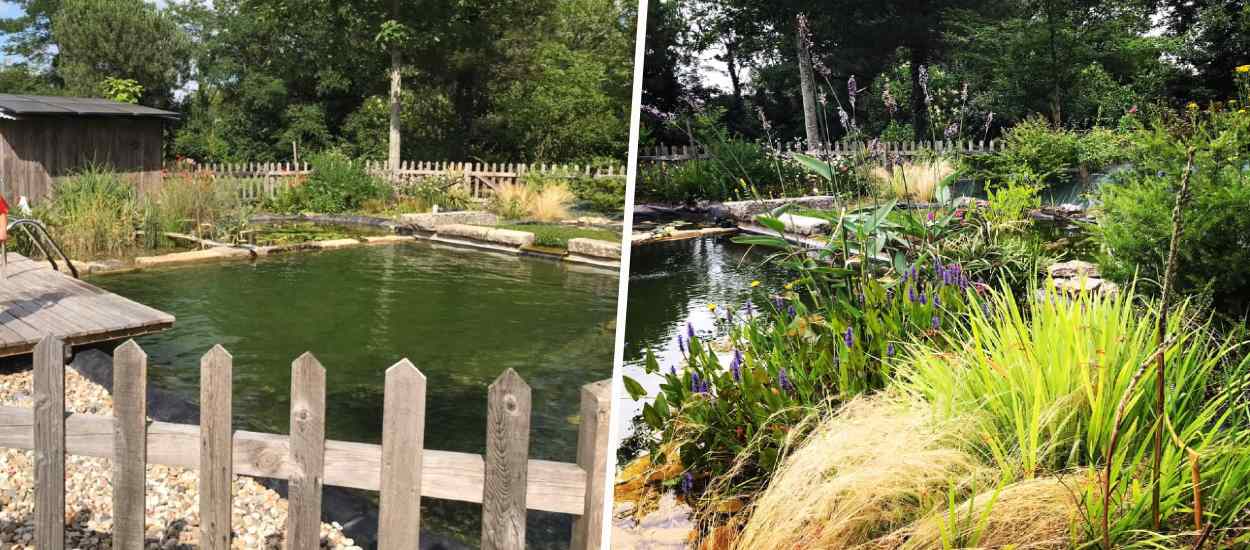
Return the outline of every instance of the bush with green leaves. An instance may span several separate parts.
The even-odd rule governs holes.
[[[1183,212],[1184,224],[1179,244],[1176,280],[1178,291],[1208,294],[1217,308],[1228,313],[1243,313],[1250,307],[1250,215],[1250,140],[1250,115],[1234,112],[1191,112],[1185,120],[1160,120],[1134,135],[1132,169],[1119,173],[1114,182],[1101,186],[1100,197],[1102,204],[1097,231],[1105,252],[1100,264],[1105,274],[1123,281],[1136,276],[1149,281],[1161,282],[1172,231],[1172,213],[1190,145],[1196,150],[1190,182],[1190,203]],[[1145,291],[1157,290],[1157,285],[1143,286]]]
[[[569,187],[579,201],[586,204],[591,210],[605,214],[616,214],[622,212],[625,204],[626,186],[626,177],[604,176],[596,177],[584,176],[574,178],[569,181]]]
[[[363,163],[354,161],[340,152],[331,150],[313,155],[310,159],[311,173],[305,180],[285,189],[269,202],[268,206],[276,211],[299,212],[337,213],[358,209],[368,201],[387,197],[391,191],[386,183],[366,172]]]
[[[1019,174],[1030,174],[1047,185],[1070,181],[1075,174],[1087,175],[1128,159],[1128,135],[1121,131],[1098,127],[1083,132],[1055,127],[1041,116],[1027,118],[1005,132],[1002,150],[982,157],[968,157],[967,161],[979,179],[1000,180]]]

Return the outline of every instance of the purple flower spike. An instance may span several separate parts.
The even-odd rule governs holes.
[[[779,370],[778,377],[778,384],[782,390],[788,393],[794,391],[794,386],[790,381],[787,375],[786,369],[784,367]]]
[[[937,315],[933,315],[931,323],[931,329],[935,330],[939,329],[941,324],[940,317]]]
[[[684,339],[683,341],[683,336],[679,333],[677,336],[677,342],[680,350],[683,355],[686,353],[686,347]]]
[[[690,495],[693,491],[693,486],[694,482],[693,477],[691,473],[686,472],[683,477],[680,485],[681,491],[684,495]]]
[[[925,292],[922,291],[919,296],[918,301],[921,305],[926,305],[927,303],[927,298]]]
[[[908,296],[909,302],[913,303],[917,302],[918,298],[914,286],[908,287]]]
[[[854,333],[852,327],[848,326],[844,334],[844,342],[848,348],[853,347],[854,343]]]
[[[741,382],[741,366],[743,358],[742,354],[740,350],[735,350],[733,358],[730,364],[730,368],[732,377],[735,382]]]
[[[694,393],[702,393],[703,387],[702,383],[701,378],[697,372],[691,372],[691,391]]]
[[[895,347],[893,342],[892,342],[887,345],[887,349],[886,351],[887,357],[893,357],[895,354]]]
[[[935,307],[939,307],[941,306],[940,295],[935,293],[934,297],[933,298],[933,306]]]
[[[687,334],[689,341],[693,341],[695,337],[695,333],[692,325],[689,321],[687,324]]]
[[[670,366],[670,374],[676,377],[677,373],[675,366]]]

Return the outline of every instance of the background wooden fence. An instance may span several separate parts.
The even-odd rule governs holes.
[[[1000,141],[949,140],[932,142],[880,142],[884,150],[904,157],[921,154],[957,152],[963,154],[985,154],[1001,150],[1003,146]],[[639,152],[639,162],[662,163],[660,162],[682,162],[692,160],[710,158],[705,147],[696,145],[642,147]],[[839,156],[845,156],[863,153],[867,146],[867,142],[846,142],[823,143],[813,149],[800,142],[793,142],[773,145],[770,149],[781,154],[788,154],[798,152]]]
[[[35,542],[41,550],[61,550],[64,545],[65,505],[65,457],[66,453],[113,459],[113,548],[144,548],[145,464],[162,464],[199,470],[200,547],[211,550],[231,548],[231,479],[236,474],[289,479],[286,548],[303,549],[319,547],[322,484],[380,491],[379,549],[418,549],[421,496],[482,503],[481,547],[488,550],[524,548],[527,508],[578,515],[571,538],[573,550],[598,549],[603,522],[610,399],[609,380],[586,385],[582,388],[577,464],[528,459],[531,403],[529,386],[510,368],[489,386],[485,455],[424,450],[426,378],[406,359],[386,370],[382,445],[325,440],[325,370],[313,355],[306,353],[292,363],[290,435],[235,431],[232,426],[232,357],[222,346],[215,346],[201,360],[201,422],[199,426],[146,421],[146,354],[131,340],[114,353],[114,417],[64,413],[64,370],[69,351],[61,337],[47,336],[34,350],[34,409],[0,406],[0,446],[35,450]]]
[[[403,161],[398,170],[390,170],[383,161],[365,161],[366,172],[392,182],[399,187],[410,185],[424,178],[443,177],[451,180],[443,182],[459,184],[473,196],[479,198],[488,196],[502,185],[516,183],[527,174],[536,174],[551,178],[606,177],[623,177],[627,174],[624,166],[593,167],[588,165],[535,163],[492,163],[437,161]],[[312,173],[312,166],[306,162],[277,162],[269,163],[175,164],[166,167],[166,173],[185,172],[208,175],[215,178],[231,178],[242,182],[241,195],[248,200],[259,200],[273,196],[281,190],[297,183]]]

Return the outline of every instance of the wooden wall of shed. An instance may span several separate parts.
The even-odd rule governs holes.
[[[32,117],[21,120],[0,120],[0,172],[6,197],[14,202],[22,194],[34,201],[46,197],[51,193],[55,180],[71,174],[93,164],[107,167],[127,175],[143,193],[158,188],[161,181],[163,120],[151,118],[56,117]]]

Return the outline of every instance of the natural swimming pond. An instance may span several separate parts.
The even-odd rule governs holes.
[[[304,351],[312,351],[327,370],[327,438],[375,443],[380,442],[385,368],[406,357],[428,377],[426,448],[481,453],[485,447],[487,386],[507,368],[513,368],[532,386],[531,458],[575,462],[580,386],[611,377],[618,278],[610,272],[418,242],[410,244],[357,247],[334,251],[275,256],[252,263],[225,263],[96,277],[90,283],[177,316],[173,330],[138,339],[149,356],[149,384],[198,402],[200,357],[215,344],[223,344],[234,356],[234,410],[236,428],[286,433],[288,427],[290,363]],[[424,499],[423,528],[474,543],[480,536],[480,505]],[[571,524],[569,516],[530,512],[529,547],[566,548]]]

